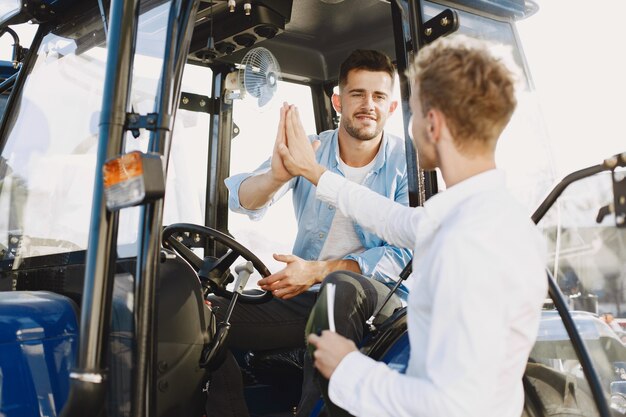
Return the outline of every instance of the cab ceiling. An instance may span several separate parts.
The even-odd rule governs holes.
[[[284,77],[304,81],[319,82],[338,79],[338,66],[353,49],[361,48],[381,50],[395,58],[390,3],[385,0],[346,0],[333,4],[317,0],[272,0],[250,1],[252,8],[250,16],[246,16],[243,10],[244,0],[238,0],[235,12],[229,12],[226,1],[215,1],[201,4],[190,50],[189,59],[209,63],[239,63],[250,48],[260,46],[267,48],[276,56]],[[257,40],[249,47],[238,45],[233,39],[242,34]],[[269,39],[259,36],[257,32],[265,34],[262,30],[268,23],[277,27],[277,33]],[[207,43],[213,33],[214,46],[211,50]],[[235,51],[227,51],[230,46]]]

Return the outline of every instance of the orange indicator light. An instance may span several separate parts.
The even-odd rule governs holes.
[[[113,186],[140,176],[142,175],[143,171],[142,157],[140,152],[136,151],[121,156],[117,158],[107,161],[104,165],[103,171],[104,177],[104,187],[109,188]]]

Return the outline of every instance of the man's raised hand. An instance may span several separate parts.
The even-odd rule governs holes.
[[[300,119],[298,109],[294,106],[290,106],[285,115],[285,121],[286,143],[282,143],[278,145],[278,151],[282,160],[283,165],[290,174],[295,176],[299,175],[304,177],[316,186],[320,177],[326,169],[317,162],[315,155],[316,150],[319,146],[319,141],[310,142],[306,135]]]
[[[289,105],[284,103],[280,110],[280,118],[275,143],[271,159],[271,173],[274,180],[283,183],[289,181],[293,176],[285,167],[281,157],[278,152],[279,146],[286,144],[285,119]]]

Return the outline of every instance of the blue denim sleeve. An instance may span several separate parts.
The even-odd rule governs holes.
[[[277,192],[269,204],[259,209],[251,210],[242,207],[239,198],[239,189],[243,181],[252,176],[266,172],[270,169],[271,159],[268,159],[251,173],[243,173],[234,175],[227,178],[224,181],[229,193],[228,205],[231,211],[247,215],[251,220],[256,221],[260,220],[265,214],[267,210],[271,205],[282,197],[293,185],[294,180],[290,181]]]
[[[372,248],[360,253],[347,255],[344,259],[351,259],[358,263],[362,274],[366,276],[370,276],[382,282],[386,282],[397,281],[399,275],[402,270],[411,260],[411,251],[407,249],[401,249],[385,243],[383,246]]]
[[[380,281],[385,282],[396,281],[401,271],[412,259],[412,251],[408,249],[396,247],[385,243],[381,246],[370,248],[360,253],[346,255],[344,259],[354,260],[359,266],[363,275],[370,276]],[[394,197],[395,201],[403,205],[408,206],[408,182],[406,173],[400,181]]]

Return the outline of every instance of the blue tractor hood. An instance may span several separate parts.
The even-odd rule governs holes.
[[[0,415],[15,417],[39,415],[55,416],[59,414],[67,398],[69,390],[69,373],[74,363],[76,353],[78,328],[76,306],[68,297],[48,292],[0,292]]]

